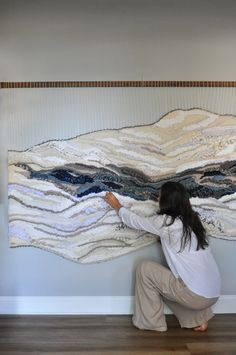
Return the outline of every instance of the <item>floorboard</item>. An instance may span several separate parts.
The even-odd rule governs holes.
[[[178,355],[206,354],[225,355],[236,355],[236,314],[227,314],[223,315],[216,315],[210,322],[208,331],[204,333],[195,332],[191,329],[181,329],[173,315],[167,316],[168,332],[145,331],[136,329],[132,324],[130,316],[11,316],[0,316],[0,355],[9,355],[13,354],[20,355],[34,354],[75,355],[75,354],[84,355],[169,355],[173,354]]]

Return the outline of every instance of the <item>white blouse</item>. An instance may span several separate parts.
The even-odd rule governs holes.
[[[207,298],[211,298],[218,297],[220,294],[221,280],[218,268],[209,246],[204,249],[197,250],[197,239],[194,233],[192,231],[191,242],[187,244],[183,251],[181,249],[181,239],[183,232],[183,222],[177,217],[171,226],[164,225],[170,223],[170,217],[166,215],[156,215],[149,217],[143,217],[138,215],[123,207],[119,211],[119,215],[123,222],[125,224],[134,229],[143,230],[156,235],[160,237],[163,251],[170,269],[176,278],[181,278],[190,290],[197,294]]]

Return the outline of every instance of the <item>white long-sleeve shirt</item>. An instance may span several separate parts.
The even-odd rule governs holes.
[[[138,215],[123,207],[119,211],[119,215],[123,222],[123,223],[132,228],[140,230],[144,230],[160,237],[163,250],[167,262],[170,269],[176,278],[181,278],[190,290],[197,294],[207,298],[211,298],[218,297],[220,294],[221,280],[218,268],[209,246],[204,249],[197,250],[197,240],[196,236],[192,231],[191,242],[187,244],[183,251],[181,249],[181,239],[183,232],[183,222],[178,218],[175,219],[174,223],[169,226],[165,225],[170,221],[170,217],[163,215],[156,215],[149,217],[143,217]]]

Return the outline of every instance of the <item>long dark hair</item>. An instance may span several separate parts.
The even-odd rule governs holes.
[[[189,200],[189,196],[186,190],[183,185],[177,182],[167,182],[162,185],[160,194],[159,205],[160,209],[159,214],[165,214],[173,217],[168,225],[173,224],[176,218],[180,218],[183,224],[183,234],[181,240],[181,245],[180,252],[184,249],[188,242],[191,242],[191,232],[193,231],[197,238],[197,250],[201,249],[205,249],[208,245],[208,243],[205,230],[198,215],[192,208]]]

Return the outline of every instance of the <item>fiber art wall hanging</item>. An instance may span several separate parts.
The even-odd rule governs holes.
[[[105,261],[141,248],[157,241],[156,237],[145,232],[130,229],[122,224],[118,216],[104,201],[105,191],[113,191],[124,205],[141,214],[152,215],[159,209],[156,200],[161,185],[167,180],[178,181],[184,184],[190,194],[193,207],[200,215],[210,237],[236,241],[236,116],[216,114],[202,109],[193,108],[187,110],[177,109],[166,114],[157,122],[146,125],[96,131],[65,140],[51,140],[34,146],[24,151],[9,151],[9,183],[8,187],[9,207],[9,235],[11,247],[30,246],[40,248],[77,262],[86,263]]]

